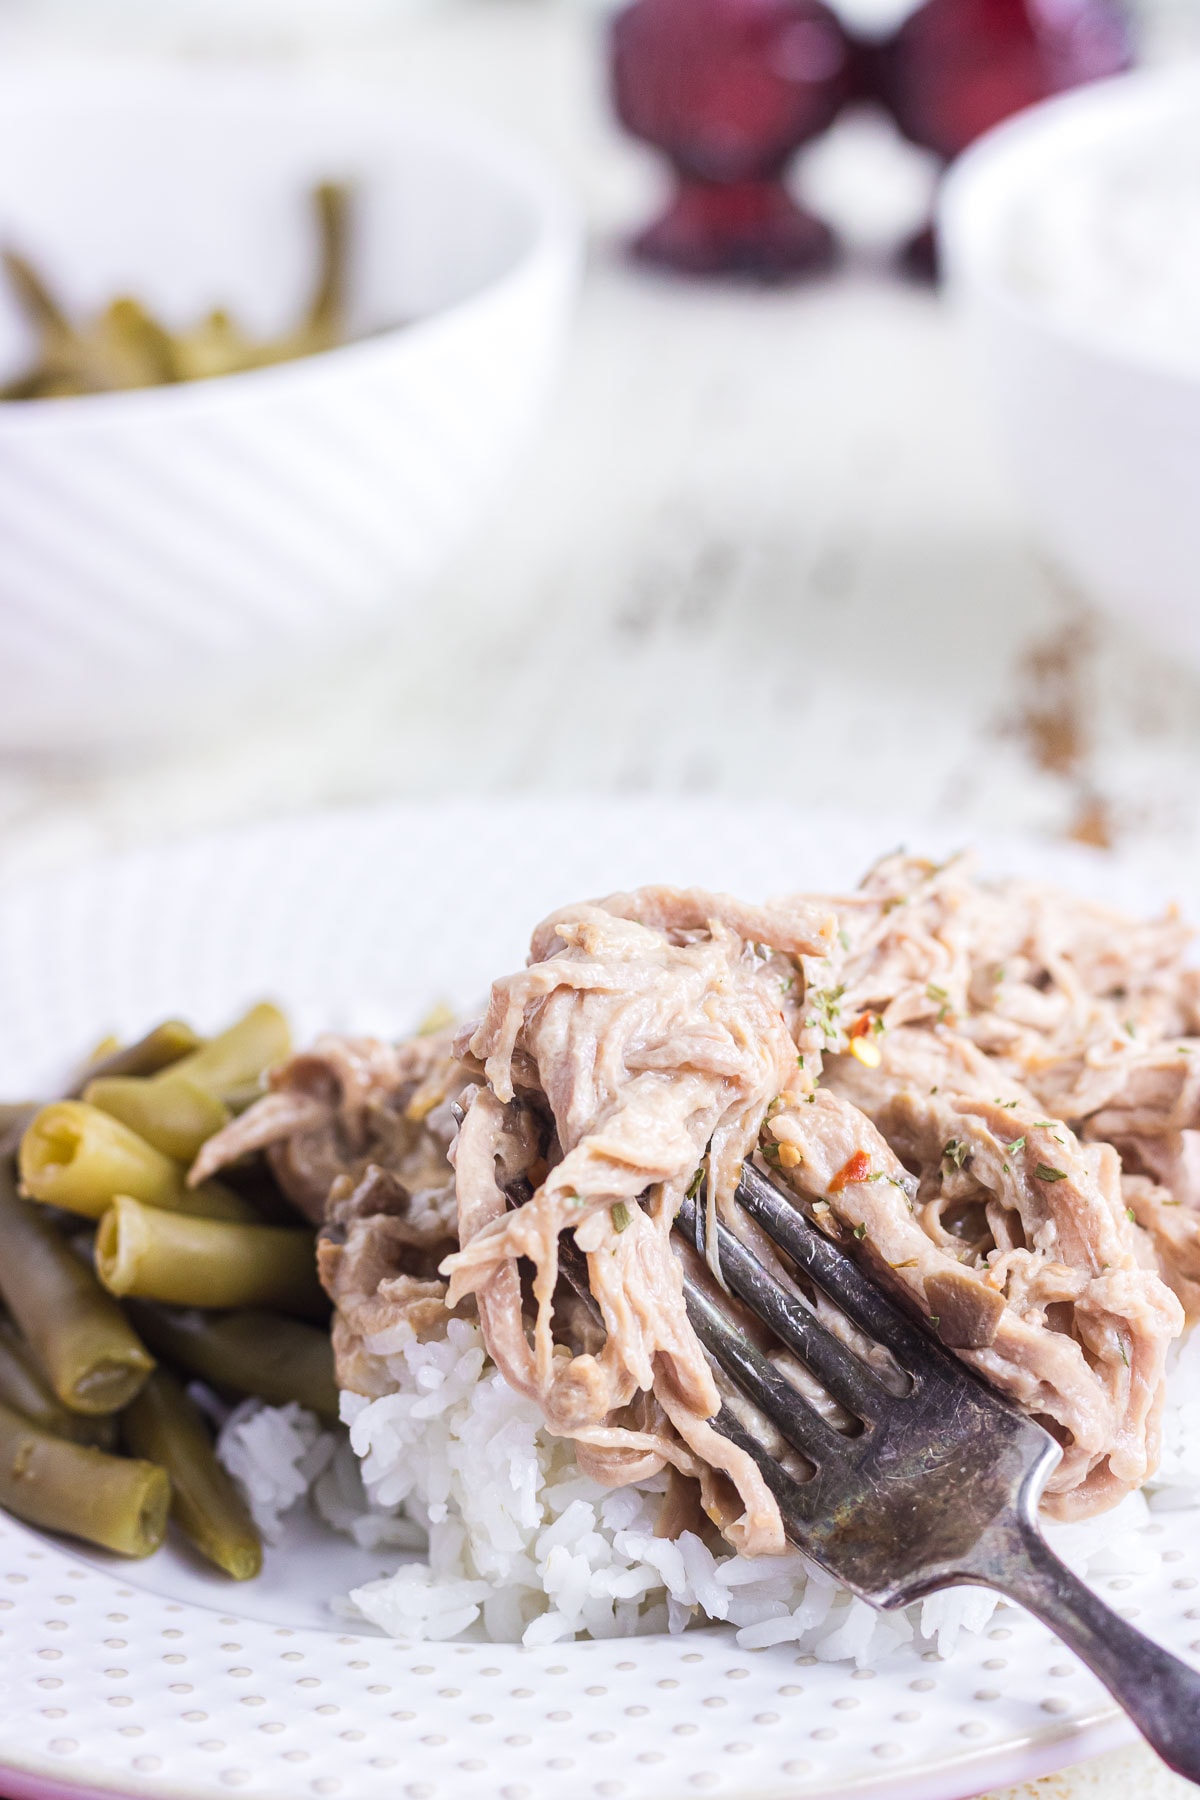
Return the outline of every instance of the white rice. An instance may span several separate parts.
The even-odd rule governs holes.
[[[281,1541],[283,1516],[304,1498],[334,1453],[332,1434],[323,1433],[316,1416],[294,1402],[282,1407],[272,1407],[250,1398],[231,1410],[219,1430],[216,1454],[241,1489],[256,1525],[268,1544]]]
[[[446,1339],[421,1343],[405,1325],[370,1342],[372,1353],[385,1359],[396,1390],[375,1401],[343,1392],[342,1413],[350,1439],[322,1432],[313,1414],[246,1401],[227,1419],[218,1448],[269,1541],[278,1535],[280,1516],[307,1492],[324,1520],[369,1549],[389,1545],[423,1555],[334,1603],[336,1610],[406,1639],[446,1640],[465,1634],[541,1647],[584,1634],[596,1638],[682,1630],[692,1623],[727,1621],[745,1650],[790,1642],[823,1661],[851,1660],[868,1667],[916,1635],[949,1656],[962,1635],[984,1631],[999,1601],[983,1588],[948,1589],[901,1614],[883,1615],[852,1596],[796,1551],[778,1559],[717,1556],[693,1533],[671,1542],[653,1536],[662,1477],[620,1490],[606,1490],[580,1473],[570,1443],[547,1434],[534,1405],[509,1387],[486,1358],[477,1326],[452,1319]],[[1133,1575],[1152,1565],[1154,1553],[1142,1534],[1154,1510],[1200,1505],[1200,1337],[1199,1333],[1177,1353],[1165,1426],[1163,1465],[1154,1485],[1094,1521],[1046,1529],[1051,1545],[1081,1574]]]

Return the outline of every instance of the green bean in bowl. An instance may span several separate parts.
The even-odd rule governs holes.
[[[308,300],[292,328],[271,338],[257,337],[243,328],[225,307],[214,308],[185,328],[170,329],[142,299],[119,293],[94,317],[73,317],[36,264],[11,245],[0,252],[0,263],[11,297],[29,325],[37,349],[30,363],[0,388],[0,401],[31,402],[162,386],[232,375],[316,354],[345,341],[350,190],[343,184],[326,181],[313,189],[309,200],[318,242],[317,266]]]
[[[313,1433],[337,1421],[338,1405],[326,1297],[317,1278],[314,1232],[275,1180],[267,1155],[237,1156],[221,1182],[188,1178],[198,1152],[267,1087],[269,1074],[292,1050],[288,1023],[278,1008],[264,1001],[209,1039],[171,1018],[125,1046],[108,1040],[53,1098],[4,1107],[0,1124],[0,1505],[31,1524],[129,1556],[149,1555],[164,1541],[168,1521],[222,1575],[245,1581],[262,1569],[262,1538],[245,1498],[223,1463],[214,1429],[234,1408],[291,1408]]]

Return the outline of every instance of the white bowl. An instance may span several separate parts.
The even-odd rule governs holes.
[[[465,125],[410,116],[374,86],[323,83],[266,70],[11,67],[0,76],[0,239],[29,253],[75,308],[95,308],[131,290],[174,323],[220,303],[263,333],[294,320],[312,275],[313,243],[306,191],[321,178],[349,179],[357,188],[350,344],[276,368],[178,387],[0,406],[0,748],[70,749],[155,735],[218,715],[254,688],[314,666],[336,646],[412,604],[498,496],[539,414],[564,339],[578,262],[578,232],[557,187],[507,144]],[[31,346],[7,295],[0,300],[0,380],[19,369]]]
[[[990,404],[1028,507],[1051,555],[1087,595],[1200,662],[1200,371],[1114,328],[1111,317],[1067,318],[1069,311],[1027,291],[1014,272],[1013,234],[1033,196],[1054,194],[1088,159],[1108,156],[1123,143],[1132,147],[1167,123],[1200,118],[1200,67],[1127,75],[1040,105],[991,132],[966,154],[946,181],[940,208],[940,232],[950,289],[963,312]]]

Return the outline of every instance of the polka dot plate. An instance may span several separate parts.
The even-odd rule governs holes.
[[[114,1793],[158,1800],[215,1800],[236,1790],[273,1800],[693,1800],[778,1800],[850,1795],[892,1800],[955,1800],[1115,1747],[1133,1735],[1097,1684],[1042,1626],[1010,1607],[945,1662],[923,1641],[895,1652],[874,1671],[813,1661],[790,1646],[744,1653],[726,1629],[528,1649],[482,1643],[416,1644],[351,1630],[329,1610],[330,1597],[380,1570],[378,1559],[299,1520],[254,1584],[236,1585],[208,1573],[177,1543],[134,1565],[48,1539],[0,1514],[0,1785],[11,1800]],[[796,886],[844,884],[901,834],[884,824],[719,804],[462,802],[435,809],[389,808],[295,820],[115,858],[0,894],[0,1094],[48,1091],[69,1060],[111,1029],[131,1034],[168,1012],[211,1026],[264,993],[287,1003],[302,1035],[324,1025],[400,1033],[440,999],[470,1010],[493,974],[520,962],[531,924],[555,902],[655,878],[735,888],[753,897]],[[1108,1597],[1176,1651],[1200,1650],[1200,1550],[1192,1512],[1162,1514],[1150,1528],[1145,1571]],[[1018,844],[989,847],[991,864],[1055,874],[1127,904],[1152,907],[1190,884],[1191,872]],[[953,846],[923,832],[919,844],[937,854]]]

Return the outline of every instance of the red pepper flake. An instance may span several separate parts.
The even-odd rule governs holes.
[[[851,1027],[848,1035],[852,1039],[867,1036],[874,1028],[876,1015],[868,1011],[862,1014]]]
[[[865,1151],[860,1150],[855,1153],[837,1173],[829,1184],[828,1194],[840,1194],[849,1185],[858,1185],[867,1181],[871,1172],[871,1158]]]

